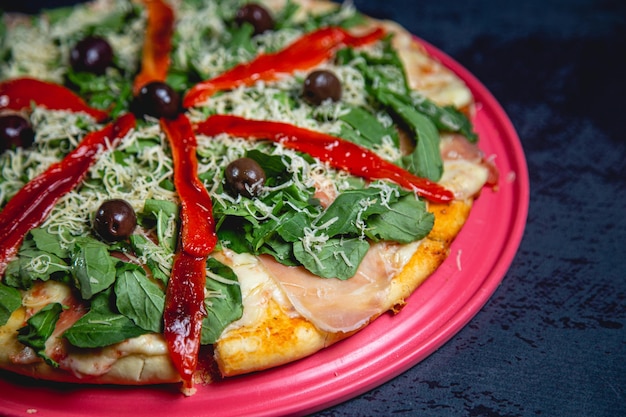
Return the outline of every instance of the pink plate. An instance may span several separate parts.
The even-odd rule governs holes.
[[[130,387],[86,386],[40,382],[0,372],[0,414],[6,416],[70,417],[75,416],[132,417],[169,415],[192,416],[227,415],[267,415],[306,414],[347,400],[380,385],[419,363],[456,334],[479,311],[496,289],[509,268],[523,235],[529,202],[529,185],[527,168],[519,139],[508,117],[489,91],[470,73],[449,57],[425,42],[428,50],[462,78],[472,90],[477,102],[477,112],[474,122],[480,137],[480,146],[488,156],[493,155],[500,174],[500,183],[497,192],[485,189],[477,201],[466,225],[453,244],[449,258],[409,299],[405,308],[396,316],[384,315],[359,333],[308,358],[279,368],[200,387],[194,397],[185,398],[178,392],[178,386]]]

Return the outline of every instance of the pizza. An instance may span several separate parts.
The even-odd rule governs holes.
[[[196,383],[217,383],[224,378],[256,372],[302,359],[356,333],[384,313],[400,314],[407,297],[443,263],[483,187],[497,187],[497,169],[479,149],[471,121],[474,104],[471,91],[401,26],[362,15],[352,5],[316,0],[221,1],[101,0],[43,12],[37,16],[5,15],[0,74],[0,369],[44,380],[96,384],[140,385],[181,382],[183,394],[193,395]]]

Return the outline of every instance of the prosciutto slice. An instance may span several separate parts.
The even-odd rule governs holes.
[[[271,277],[285,293],[297,312],[314,324],[318,329],[332,333],[354,331],[364,326],[374,317],[384,312],[391,279],[400,271],[407,261],[397,253],[398,245],[386,243],[375,243],[370,249],[359,267],[355,276],[345,281],[337,279],[317,277],[301,267],[291,267],[280,264],[268,255],[259,258]]]

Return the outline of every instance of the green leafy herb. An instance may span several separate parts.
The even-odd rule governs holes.
[[[372,149],[377,145],[382,145],[385,137],[391,139],[393,144],[397,146],[399,145],[398,133],[391,123],[387,126],[383,125],[379,119],[375,115],[360,107],[352,107],[349,112],[338,118],[346,123],[342,127],[341,137],[355,143],[366,147]]]
[[[27,320],[26,326],[19,329],[17,338],[20,343],[30,347],[35,351],[37,355],[44,359],[45,362],[54,367],[59,367],[57,363],[46,355],[45,348],[45,343],[54,331],[55,327],[63,308],[61,304],[57,303],[53,303],[47,305]]]
[[[52,254],[59,258],[66,258],[68,255],[68,251],[60,245],[59,235],[52,234],[46,230],[41,228],[35,228],[30,231],[31,236],[32,236],[36,246],[40,250]]]
[[[122,267],[117,269],[117,276],[114,289],[116,296],[116,305],[119,312],[129,318],[138,326],[145,330],[157,333],[162,332],[162,318],[165,302],[165,295],[161,287],[156,284],[147,277],[145,272],[140,266],[128,263],[124,263]]]
[[[117,261],[109,255],[108,247],[103,243],[90,237],[84,237],[77,240],[72,251],[71,256],[72,274],[79,289],[83,299],[87,300],[91,299],[94,295],[109,288],[114,282],[116,273],[115,265]]]
[[[301,240],[294,244],[294,255],[302,264],[309,271],[318,276],[325,278],[336,278],[344,280],[354,276],[361,261],[367,252],[370,246],[368,242],[362,239],[356,238],[342,239],[344,238],[338,238],[334,239],[330,239],[321,246],[312,248],[305,246]]]
[[[341,193],[318,219],[314,223],[316,229],[320,228],[322,232],[332,237],[340,235],[361,235],[369,215],[376,213],[382,213],[388,209],[383,200],[380,194],[382,190],[374,188],[366,188],[359,190],[349,190]]]
[[[154,256],[156,253],[163,252],[163,248],[156,245],[155,243],[143,236],[138,234],[132,234],[129,239],[132,250],[138,255],[147,257],[146,263],[153,277],[154,278],[160,281],[164,284],[168,284],[170,269],[165,270],[163,266],[162,267]]]
[[[210,272],[207,277],[206,285],[207,297],[205,300],[205,304],[208,314],[203,321],[201,340],[201,344],[215,344],[225,327],[242,316],[243,311],[241,290],[236,275],[232,269],[213,258],[207,259],[207,266]]]
[[[74,325],[64,332],[63,336],[74,346],[84,348],[94,348],[107,346],[124,341],[124,340],[139,336],[148,332],[135,324],[127,317],[115,311],[111,308],[111,290],[100,293],[94,297],[91,303],[90,311],[78,320]]]
[[[395,94],[382,89],[378,91],[378,97],[381,101],[390,106],[399,117],[409,126],[416,136],[416,145],[414,151],[409,155],[403,158],[403,162],[406,168],[411,172],[421,177],[427,178],[433,181],[438,181],[443,173],[443,163],[439,149],[439,143],[440,139],[439,134],[434,124],[431,119],[419,112],[412,106],[405,103]]]
[[[70,68],[68,68],[67,76],[70,84],[76,89],[80,96],[86,100],[90,105],[96,108],[109,110],[111,117],[115,117],[128,109],[129,105],[133,98],[132,89],[132,84],[127,81],[123,76],[116,71],[109,72],[105,75],[98,75],[87,72],[75,72]]]
[[[424,238],[431,230],[434,224],[434,215],[427,211],[425,203],[411,194],[407,194],[391,205],[389,209],[368,219],[368,227],[366,231],[367,236],[376,241],[380,240],[393,241],[401,243],[409,243]]]
[[[5,325],[14,311],[18,309],[21,305],[22,298],[20,293],[17,289],[7,286],[0,282],[0,326]]]
[[[58,241],[52,244],[53,236],[39,229],[33,229],[30,236],[27,236],[18,253],[18,257],[8,264],[4,279],[6,284],[12,287],[22,289],[26,289],[30,288],[35,280],[47,281],[52,278],[62,280],[69,276],[69,272],[70,268],[65,260],[58,257],[55,253],[63,253],[64,251],[58,247]],[[47,249],[53,250],[50,253]]]
[[[157,238],[160,246],[167,250],[172,251],[174,250],[176,243],[176,234],[173,233],[178,217],[178,213],[179,209],[177,204],[170,201],[149,199],[144,202],[143,214],[147,216],[151,216],[156,222]]]

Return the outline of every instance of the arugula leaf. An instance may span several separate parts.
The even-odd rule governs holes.
[[[108,248],[104,243],[89,237],[83,237],[75,242],[74,247],[71,252],[71,263],[72,267],[71,272],[74,279],[83,299],[87,300],[92,298],[96,294],[107,289],[114,283],[116,270],[115,267],[117,260],[109,255]]]
[[[128,263],[124,263],[117,271],[117,278],[115,282],[114,291],[116,295],[116,306],[120,313],[129,318],[138,326],[145,330],[157,333],[162,332],[162,319],[165,302],[165,293],[161,288],[147,277],[145,272],[140,266]]]
[[[60,243],[59,236],[52,234],[46,230],[41,228],[35,228],[30,231],[30,233],[33,238],[36,247],[42,251],[50,253],[54,255],[59,258],[66,258],[68,255],[68,251],[62,247]]]
[[[267,154],[257,149],[252,149],[246,152],[246,157],[253,159],[262,167],[266,175],[266,180],[269,180],[268,185],[276,185],[284,183],[288,178],[291,179],[291,175],[288,175],[287,169],[285,162],[289,163],[290,159],[286,156],[272,155]]]
[[[370,149],[374,148],[374,146],[383,144],[383,137],[390,137],[395,145],[399,147],[399,139],[398,134],[393,125],[384,126],[375,115],[360,107],[351,107],[349,112],[338,118],[346,123],[342,127],[340,136],[355,143],[366,147]]]
[[[37,250],[24,249],[19,252],[19,258],[15,261],[18,266],[19,264],[19,273],[22,277],[23,280],[39,280],[46,281],[52,277],[56,272],[67,272],[69,268],[64,260],[48,252]]]
[[[0,326],[5,325],[8,321],[13,312],[19,308],[22,304],[21,303],[22,299],[21,294],[17,289],[8,286],[0,282]]]
[[[256,49],[252,41],[252,37],[254,32],[254,26],[247,22],[243,22],[245,23],[239,26],[235,25],[227,31],[229,36],[230,40],[228,47],[231,51],[237,52],[240,50],[246,51],[248,54],[253,55],[256,53]]]
[[[294,213],[289,213],[284,216],[276,230],[276,233],[287,242],[296,242],[304,237],[304,231],[306,228],[310,228],[312,219],[310,215],[308,215],[304,212],[296,212]]]
[[[163,268],[152,255],[159,252],[163,252],[163,249],[150,240],[143,236],[138,234],[132,234],[129,239],[130,244],[133,251],[140,256],[146,256],[147,258],[146,263],[153,277],[164,284],[168,283],[170,270],[161,269]]]
[[[407,102],[408,105],[412,105],[416,110],[429,117],[440,131],[455,133],[459,133],[472,143],[478,142],[478,136],[473,130],[473,125],[466,115],[453,106],[439,106],[418,92],[412,91]]]
[[[427,211],[425,202],[411,194],[407,194],[396,202],[392,204],[388,210],[373,216],[368,219],[368,227],[366,231],[367,236],[375,241],[385,240],[390,241],[395,241],[401,243],[409,243],[424,238],[430,231],[434,224],[434,215]]]
[[[327,240],[321,247],[310,248],[306,248],[301,240],[294,244],[294,254],[297,260],[308,270],[319,277],[326,278],[337,278],[341,280],[345,280],[354,276],[361,261],[367,252],[370,246],[367,241],[357,238],[344,239],[340,238]]]
[[[232,269],[213,258],[208,258],[207,265],[209,272],[206,282],[206,288],[208,297],[204,300],[208,315],[203,320],[201,336],[201,344],[212,344],[216,342],[224,329],[232,322],[241,318],[243,311],[241,289],[236,275]]]
[[[144,202],[143,215],[146,216],[151,216],[152,219],[156,221],[157,238],[160,246],[165,249],[171,252],[175,250],[177,237],[176,233],[172,233],[175,229],[179,211],[178,205],[174,202],[162,200],[149,199]]]
[[[23,344],[30,347],[35,351],[37,355],[44,359],[45,362],[54,367],[58,367],[58,363],[47,356],[45,350],[45,343],[54,331],[57,322],[63,309],[62,305],[58,303],[53,303],[47,305],[27,320],[27,325],[18,330],[17,340]]]
[[[435,181],[439,180],[443,172],[443,163],[439,149],[439,143],[440,139],[439,134],[434,124],[431,119],[419,112],[412,106],[403,101],[399,95],[380,87],[376,92],[377,98],[383,103],[388,106],[409,126],[416,136],[416,146],[413,152],[402,159],[406,169],[419,176]]]
[[[84,348],[95,348],[107,346],[135,337],[148,333],[149,332],[134,324],[131,319],[113,310],[110,305],[111,289],[99,294],[92,299],[90,311],[82,317],[71,327],[62,334],[73,346]]]
[[[109,110],[111,117],[115,117],[128,109],[133,99],[132,86],[119,72],[115,71],[108,72],[106,75],[98,75],[87,72],[76,72],[68,67],[67,78],[69,83],[78,93],[82,97],[92,106],[96,108]]]
[[[387,210],[386,206],[382,204],[382,200],[380,194],[380,190],[372,187],[359,190],[349,190],[341,193],[318,219],[314,223],[317,228],[327,224],[323,232],[332,237],[339,235],[360,235],[363,227],[368,216],[374,213],[381,213]]]
[[[50,243],[51,235],[42,232],[38,233],[39,229],[34,229],[34,233],[27,237],[18,252],[18,258],[11,261],[8,265],[6,270],[4,279],[6,284],[15,288],[26,289],[30,288],[35,280],[39,280],[46,281],[52,278],[62,280],[68,277],[70,268],[64,260],[52,253],[37,247],[38,244],[45,248],[54,250],[55,252],[63,250],[54,248],[56,246]],[[37,242],[32,236],[37,236],[37,240],[43,235],[45,243]]]

